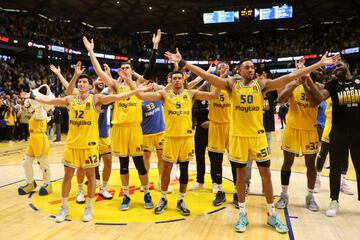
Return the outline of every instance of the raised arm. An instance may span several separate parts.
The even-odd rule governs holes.
[[[280,89],[288,83],[295,79],[298,79],[303,76],[310,73],[323,66],[328,65],[334,64],[340,60],[340,55],[336,55],[328,57],[327,54],[329,53],[327,52],[322,56],[321,60],[314,64],[310,66],[299,69],[293,72],[275,79],[273,80],[266,80],[264,84],[264,88],[263,91],[270,91]]]
[[[57,68],[53,65],[51,63],[50,68],[50,70],[56,75],[64,87],[67,88],[69,83],[68,82],[63,76],[61,73],[61,70],[59,65]]]
[[[88,50],[90,57],[91,62],[94,68],[97,75],[104,81],[105,85],[111,88],[115,93],[117,90],[117,81],[111,77],[105,72],[102,70],[101,66],[96,57],[94,51],[94,42],[92,38],[90,43],[87,38],[84,35],[83,39],[83,43],[86,49]]]
[[[211,84],[218,88],[222,89],[231,90],[232,86],[232,79],[228,78],[221,78],[215,75],[209,73],[199,67],[196,66],[189,63],[182,59],[181,55],[177,48],[176,49],[176,54],[170,53],[168,50],[165,54],[165,56],[171,61],[178,63],[180,69],[185,66],[185,67],[198,76],[199,76],[206,80]]]
[[[219,88],[215,88],[215,89],[209,92],[208,91],[190,90],[193,95],[193,99],[200,100],[211,100],[215,99],[219,97],[220,93],[221,90]]]
[[[295,88],[298,86],[299,86],[299,82],[295,80],[286,85],[284,89],[278,93],[277,103],[283,103],[287,102]]]
[[[82,65],[81,61],[78,61],[75,67],[75,70],[73,76],[68,85],[68,87],[66,87],[66,94],[69,95],[78,95],[80,93],[78,89],[75,87],[76,83],[76,82],[81,74],[83,73],[85,69],[81,67],[83,66]]]
[[[141,87],[140,87],[135,90],[118,94],[104,95],[97,94],[97,102],[103,105],[106,105],[114,102],[120,100],[126,99],[139,92],[141,92],[146,91],[151,89],[151,86],[143,86]]]
[[[314,95],[313,93],[317,87],[313,81],[310,76],[301,77],[303,78],[303,84],[305,92],[305,94],[312,107],[318,106],[321,102],[322,101],[322,97],[318,95]]]

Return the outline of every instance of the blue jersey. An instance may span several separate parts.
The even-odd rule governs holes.
[[[142,104],[143,116],[142,127],[143,133],[144,135],[158,133],[162,132],[165,130],[164,117],[163,119],[162,105],[161,101],[143,101]]]
[[[320,127],[324,127],[325,125],[326,117],[325,113],[326,107],[326,102],[324,101],[322,101],[319,106],[318,108],[317,121],[317,125],[322,126]]]

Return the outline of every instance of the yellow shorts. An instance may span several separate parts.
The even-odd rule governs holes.
[[[208,151],[219,153],[224,153],[226,148],[227,150],[229,146],[229,128],[230,124],[229,123],[225,123],[221,124],[211,121],[210,121],[208,137]]]
[[[166,135],[164,139],[163,160],[175,163],[179,161],[182,162],[190,161],[193,157],[194,153],[194,141],[192,136],[190,137],[166,137]]]
[[[66,166],[74,168],[88,168],[95,167],[99,165],[99,155],[98,148],[93,148],[79,149],[69,148],[65,145],[63,160],[63,164]]]
[[[146,151],[151,151],[155,148],[157,150],[163,150],[164,142],[164,132],[159,133],[146,135],[144,135],[143,140],[143,149]]]
[[[50,145],[49,143],[48,136],[44,133],[31,133],[29,139],[29,140],[26,151],[26,155],[33,157],[43,157],[41,156],[47,157],[48,155]]]
[[[143,141],[143,136],[142,129],[140,125],[126,126],[120,126],[119,124],[115,124],[112,128],[111,137],[112,141],[111,142],[111,148],[114,155],[122,157],[133,156],[143,156],[143,147],[142,149]]]
[[[323,141],[329,143],[329,135],[332,127],[332,123],[330,119],[329,121],[327,120],[326,119],[325,125],[322,136],[321,141]]]
[[[282,150],[293,153],[298,154],[317,154],[318,150],[318,144],[319,146],[318,139],[319,141],[318,133],[316,129],[312,130],[303,130],[291,128],[286,126],[284,131],[282,145]]]
[[[108,154],[110,153],[111,155],[111,144],[110,137],[106,137],[108,138],[99,138],[99,154],[102,155]]]
[[[230,136],[229,144],[230,146],[229,151],[230,157],[230,161],[242,163],[247,163],[249,159],[253,159],[259,162],[268,161],[270,158],[270,154],[267,139],[265,134],[261,135],[263,136],[257,137],[248,137],[234,136]]]

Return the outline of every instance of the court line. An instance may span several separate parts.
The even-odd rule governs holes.
[[[39,209],[35,207],[32,203],[27,204],[35,211],[39,211]]]
[[[128,224],[126,223],[104,223],[98,222],[94,224],[97,225],[104,225],[119,226],[125,226]]]
[[[209,215],[220,211],[226,209],[225,205],[224,207],[222,207],[218,209],[211,211],[207,213]]]
[[[155,224],[160,224],[174,222],[186,220],[185,218],[182,218],[178,219],[168,220],[155,222]]]
[[[290,215],[289,215],[287,207],[284,208],[284,212],[286,220],[286,221],[289,231],[288,230],[289,239],[291,240],[295,240],[295,239],[291,223]]]

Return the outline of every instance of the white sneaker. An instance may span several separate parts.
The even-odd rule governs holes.
[[[349,195],[353,195],[354,194],[350,187],[347,185],[345,181],[341,183],[340,190],[342,192],[345,194]]]
[[[194,185],[193,185],[188,189],[191,191],[199,190],[204,189],[204,184],[196,182],[195,181]]]
[[[76,203],[81,204],[85,203],[85,199],[84,192],[83,190],[78,190],[76,198]]]
[[[105,199],[112,199],[113,197],[110,192],[106,189],[104,189],[100,188],[99,194]]]
[[[87,222],[91,221],[93,217],[92,208],[93,207],[87,206],[84,211],[84,213],[82,219],[83,222]]]
[[[217,183],[213,183],[212,188],[212,193],[216,194],[219,190],[219,185]]]
[[[59,223],[64,221],[66,217],[69,213],[68,207],[64,207],[62,205],[55,219],[56,222]]]
[[[321,182],[320,177],[317,177],[315,183],[313,192],[315,193],[319,193],[320,191],[321,186]]]
[[[337,214],[337,212],[339,208],[339,204],[336,200],[332,200],[334,201],[331,201],[329,206],[326,210],[325,215],[329,217],[335,217]]]

